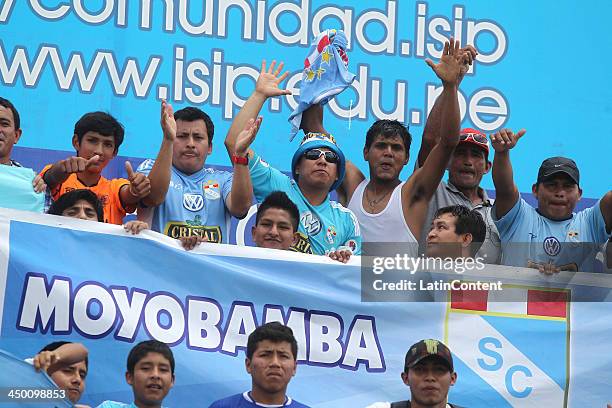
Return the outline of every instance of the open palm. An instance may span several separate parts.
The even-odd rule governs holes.
[[[256,83],[256,92],[257,92],[267,97],[277,96],[291,94],[291,91],[279,88],[279,84],[288,76],[288,72],[286,72],[281,75],[280,74],[285,63],[281,62],[275,70],[276,62],[274,59],[268,69],[266,66],[266,62],[264,59],[261,66],[260,74]]]
[[[426,62],[433,70],[440,79],[445,83],[454,84],[458,84],[460,79],[462,67],[464,64],[464,59],[463,52],[459,46],[459,41],[455,41],[451,36],[450,41],[445,42],[445,43],[441,58],[437,64],[428,58]]]
[[[235,151],[237,155],[243,156],[247,151],[254,140],[262,121],[262,117],[258,117],[257,119],[249,119],[245,127],[239,134],[236,141],[235,147]]]

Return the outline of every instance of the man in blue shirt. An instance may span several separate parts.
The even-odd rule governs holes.
[[[250,174],[256,199],[260,202],[273,191],[284,191],[297,206],[300,212],[299,238],[295,248],[301,252],[325,255],[343,261],[351,254],[361,254],[361,236],[358,223],[353,213],[338,203],[329,200],[329,192],[337,187],[343,180],[345,169],[345,157],[330,134],[310,133],[305,136],[292,159],[292,179],[278,170],[273,168],[251,149],[247,151]],[[248,121],[255,119],[268,97],[284,95],[291,92],[279,88],[278,84],[286,78],[287,72],[279,76],[283,63],[275,70],[275,62],[267,69],[264,60],[256,88],[234,120],[226,138],[225,145],[231,155],[235,150],[239,133]]]
[[[252,386],[251,390],[222,399],[211,404],[209,408],[258,408],[262,407],[275,408],[308,408],[307,406],[296,401],[286,395],[287,387],[292,377],[296,374],[297,364],[297,342],[290,327],[277,322],[271,322],[259,327],[249,335],[247,346],[247,356],[245,361],[246,369],[252,378]]]
[[[148,175],[151,182],[151,194],[145,203],[149,208],[139,209],[139,219],[146,221],[151,225],[151,229],[177,239],[195,237],[200,241],[227,243],[231,216],[241,218],[246,214],[251,204],[252,189],[247,166],[236,161],[233,173],[205,168],[205,162],[212,149],[214,130],[213,122],[206,113],[195,107],[187,107],[172,114],[172,107],[164,102],[162,108],[162,126],[164,138],[156,160],[146,160],[139,166],[138,171]],[[250,137],[255,135],[247,132]]]
[[[513,180],[513,171],[509,155],[510,151],[524,134],[525,130],[514,133],[508,129],[504,129],[490,137],[496,153],[493,164],[493,179],[496,190],[496,199],[493,213],[502,243],[502,263],[508,265],[537,268],[544,273],[551,274],[561,270],[578,271],[594,271],[594,262],[597,253],[608,239],[612,228],[612,191],[608,191],[594,206],[577,213],[572,212],[583,194],[579,186],[579,171],[574,161],[564,157],[554,157],[544,160],[538,172],[537,182],[532,186],[532,192],[538,202],[537,210],[520,197],[518,189]]]
[[[133,388],[134,400],[131,404],[109,401],[105,401],[96,408],[161,408],[163,400],[167,395],[174,384],[175,377],[174,373],[175,367],[175,362],[172,351],[166,344],[156,340],[149,340],[141,342],[132,348],[128,356],[127,363],[126,381]]]
[[[20,116],[14,105],[7,99],[0,97],[0,192],[0,207],[12,208],[37,212],[43,212],[44,206],[44,192],[46,188],[44,180],[31,169],[25,168],[19,163],[11,158],[13,148],[23,134],[20,125]]]

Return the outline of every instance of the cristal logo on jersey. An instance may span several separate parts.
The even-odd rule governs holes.
[[[219,185],[219,183],[213,180],[208,180],[203,186],[203,190],[205,195],[207,199],[211,200],[215,200],[220,198]]]
[[[300,218],[300,222],[308,234],[309,235],[315,235],[319,233],[321,229],[321,223],[318,217],[310,211],[306,211],[308,212],[303,213]]]
[[[557,238],[550,236],[552,237],[547,237],[543,242],[543,247],[545,252],[550,256],[556,256],[560,253],[561,247],[560,243]]]
[[[297,252],[309,254],[313,254],[312,246],[308,237],[299,231],[297,234],[298,236],[296,242],[288,249],[295,252]]]
[[[183,237],[196,236],[202,236],[206,237],[208,242],[221,243],[223,238],[220,226],[206,226],[200,225],[202,219],[197,214],[194,220],[186,220],[185,222],[177,221],[172,221],[167,223],[164,228],[164,234],[176,239]]]
[[[183,205],[187,210],[192,211],[198,211],[202,209],[204,205],[204,197],[200,194],[195,194],[185,193],[183,196]]]

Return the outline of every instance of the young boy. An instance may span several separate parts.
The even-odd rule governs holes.
[[[104,222],[104,216],[102,203],[99,199],[91,190],[85,189],[78,189],[65,193],[56,201],[52,204],[47,213],[53,215],[57,215],[90,221],[99,222]],[[148,224],[142,221],[137,220],[133,220],[124,224],[124,229],[134,235],[148,228]]]
[[[133,404],[128,404],[111,401],[105,401],[96,408],[160,408],[164,399],[174,384],[175,378],[174,373],[175,363],[172,351],[166,344],[156,340],[149,340],[140,343],[133,347],[128,356],[126,378],[127,383],[132,386],[134,397]]]
[[[60,390],[66,390],[66,397],[75,405],[81,397],[84,391],[88,369],[88,351],[82,344],[63,341],[60,341],[51,343],[46,346],[35,356],[31,359],[25,360],[32,364],[37,371],[45,370]],[[78,408],[82,405],[76,405]]]
[[[283,191],[275,191],[266,197],[259,207],[256,216],[255,224],[252,228],[252,238],[257,247],[286,250],[289,250],[297,239],[298,233],[297,233],[299,222],[299,211],[297,207]]]
[[[149,179],[145,175],[134,172],[128,161],[125,166],[129,179],[120,178],[108,180],[101,175],[102,171],[117,154],[124,137],[124,128],[113,116],[103,112],[90,112],[81,117],[75,125],[72,143],[77,155],[46,166],[40,174],[43,178],[51,192],[52,198],[56,200],[65,193],[77,189],[89,189],[95,193],[104,205],[104,222],[121,225],[126,212],[132,212],[138,202],[149,195],[151,188]]]
[[[254,408],[263,407],[274,408],[278,407],[289,408],[308,408],[307,406],[292,399],[286,395],[287,386],[291,379],[295,375],[297,366],[297,342],[290,328],[277,322],[271,322],[259,327],[249,335],[247,346],[247,357],[245,361],[246,369],[252,378],[252,389],[241,394],[237,394],[214,402],[209,408]]]

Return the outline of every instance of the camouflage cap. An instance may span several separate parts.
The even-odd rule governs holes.
[[[447,346],[442,343],[441,341],[433,339],[424,339],[412,345],[408,351],[405,358],[405,368],[406,370],[413,367],[425,358],[432,356],[436,356],[442,359],[448,366],[451,372],[453,372],[453,361],[451,353]]]

